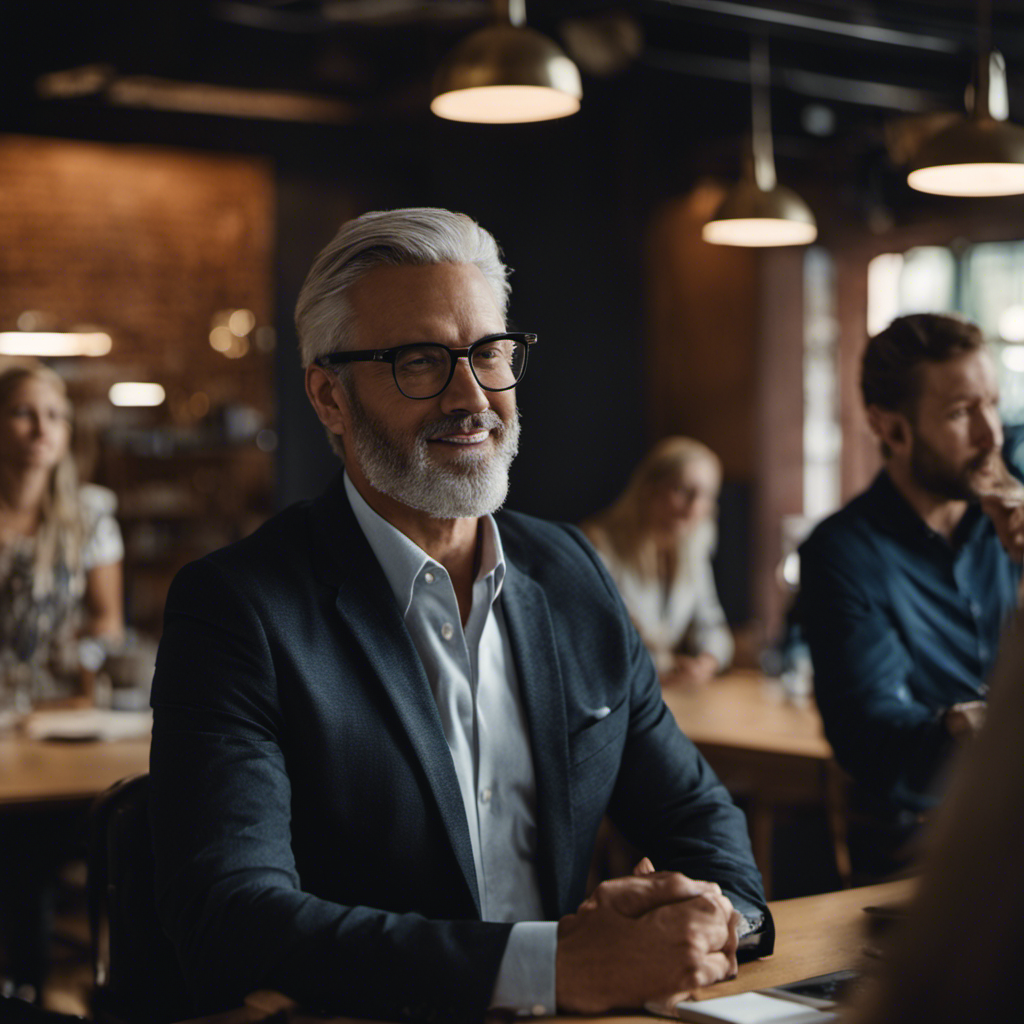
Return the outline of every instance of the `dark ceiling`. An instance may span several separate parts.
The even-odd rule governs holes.
[[[338,123],[423,136],[432,117],[427,110],[432,72],[453,44],[492,17],[490,0],[6,0],[0,7],[0,40],[10,52],[2,63],[3,130],[102,137],[134,137],[144,110],[147,138],[161,138],[155,123],[178,124],[166,137],[178,142],[186,130],[202,145],[217,145],[220,137],[238,148],[280,148],[288,132],[315,133]],[[869,160],[898,164],[901,148],[935,111],[963,110],[965,87],[972,77],[979,39],[976,0],[527,0],[528,24],[557,39],[584,70],[584,118],[623,130],[665,166],[688,166],[689,175],[734,173],[739,145],[750,124],[749,55],[752,36],[768,40],[772,69],[772,110],[777,160],[784,175],[813,179],[840,160],[858,168]],[[1024,122],[1024,0],[994,0],[992,35],[1008,66],[1011,118]]]
[[[726,123],[744,119],[743,84],[751,34],[761,34],[770,40],[778,121],[788,131],[805,106],[819,100],[832,107],[838,127],[959,104],[977,43],[977,0],[619,0],[534,0],[527,4],[529,24],[559,39],[585,68],[585,84],[640,73],[684,105],[694,81],[719,82]],[[403,116],[425,108],[431,74],[439,59],[458,39],[490,19],[489,0],[99,0],[69,2],[6,0],[0,20],[16,30],[3,33],[13,59],[23,62],[16,77],[26,103],[40,74],[97,65],[114,77],[151,76],[174,81],[298,93],[350,103],[352,118]],[[1007,57],[1015,107],[1024,107],[1024,2],[995,0],[994,41]],[[100,86],[81,98],[97,103],[110,101]],[[19,13],[34,24],[15,26]],[[109,85],[111,79],[95,78],[94,86]],[[636,57],[628,53],[641,40]]]

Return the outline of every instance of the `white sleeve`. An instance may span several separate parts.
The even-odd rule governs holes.
[[[111,564],[121,561],[124,556],[124,547],[121,532],[115,516],[118,500],[113,492],[97,485],[89,484],[82,487],[79,494],[84,528],[84,535],[81,555],[83,568],[87,571],[98,566]]]
[[[699,571],[695,596],[694,615],[688,630],[689,645],[698,654],[707,653],[715,657],[720,670],[726,668],[731,662],[734,650],[734,641],[718,596],[710,561],[705,560]]]
[[[558,922],[521,922],[513,925],[499,969],[492,995],[490,1009],[512,1010],[519,1016],[543,1016],[556,1014],[555,966]]]

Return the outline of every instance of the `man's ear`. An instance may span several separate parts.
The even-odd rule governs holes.
[[[305,379],[305,387],[307,395],[319,419],[330,432],[342,438],[346,435],[349,413],[348,404],[342,388],[331,374],[315,364],[306,368]]]
[[[897,454],[907,451],[911,444],[913,434],[909,420],[902,412],[885,409],[875,404],[867,408],[869,426],[884,448],[892,453]]]

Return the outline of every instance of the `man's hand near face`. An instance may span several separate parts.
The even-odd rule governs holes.
[[[656,872],[645,857],[632,876],[603,882],[578,910],[559,921],[556,966],[557,1007],[561,1012],[600,1013],[617,1008],[666,1008],[687,997],[696,989],[736,975],[739,916],[716,883],[693,880],[678,872]]]
[[[1018,564],[1024,561],[1024,491],[1014,491],[1008,494],[996,493],[982,495],[980,500],[982,509],[992,521],[1001,542],[1012,560]]]
[[[972,737],[978,733],[984,723],[987,705],[984,701],[972,701],[954,704],[945,711],[944,722],[949,734],[955,738],[961,738]]]

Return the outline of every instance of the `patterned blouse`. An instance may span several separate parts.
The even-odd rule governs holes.
[[[113,491],[92,484],[81,486],[79,496],[84,528],[80,570],[74,572],[61,562],[55,567],[53,589],[42,599],[33,597],[35,538],[21,538],[0,548],[0,705],[13,704],[20,711],[41,700],[72,695],[77,690],[79,675],[78,640],[83,621],[86,574],[94,567],[120,562],[125,551],[115,515],[117,501]]]

